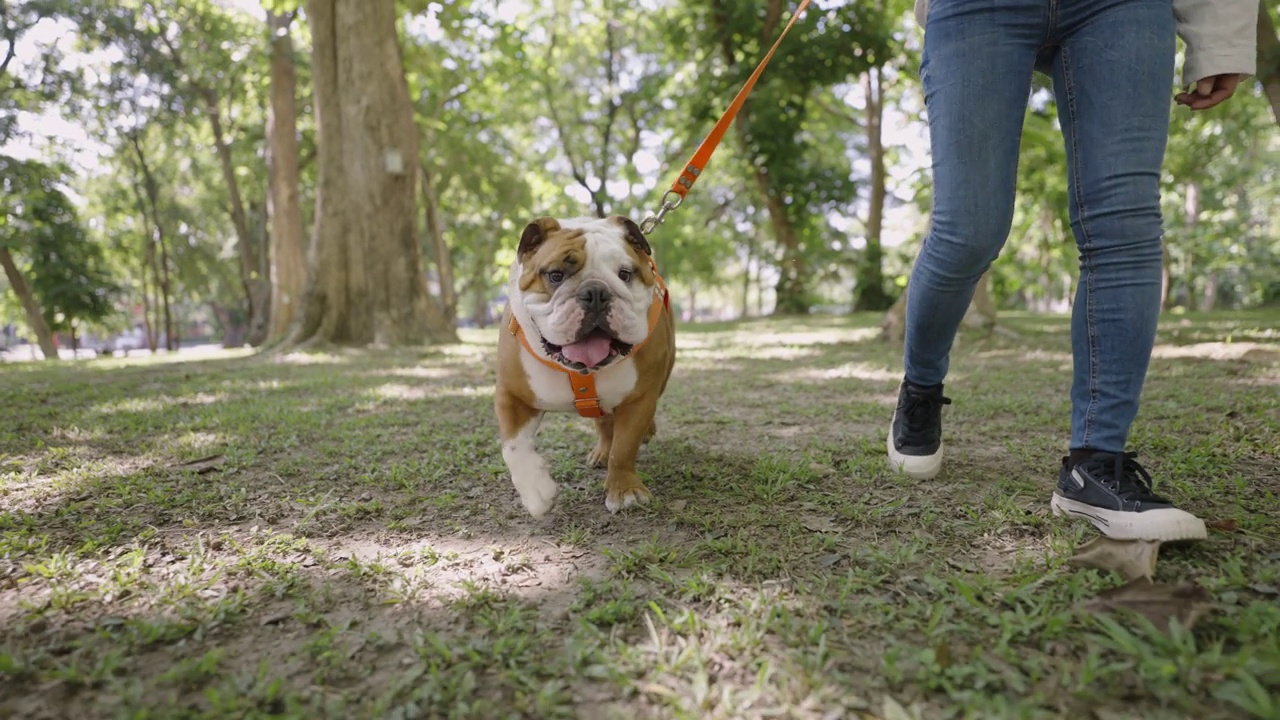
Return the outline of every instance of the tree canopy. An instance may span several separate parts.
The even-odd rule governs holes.
[[[795,10],[789,2],[560,0],[544,4],[376,0],[353,18],[386,17],[378,35],[357,40],[317,25],[329,5],[275,0],[9,0],[0,5],[0,148],[26,173],[36,161],[57,176],[67,220],[50,232],[77,280],[44,285],[32,238],[17,253],[55,334],[69,329],[59,319],[143,327],[155,346],[201,332],[233,345],[291,342],[314,332],[304,308],[310,301],[344,313],[364,302],[378,318],[418,306],[399,321],[418,330],[380,334],[414,342],[452,338],[453,327],[493,323],[520,226],[541,215],[646,215]],[[900,293],[928,219],[927,133],[917,72],[921,33],[908,2],[813,4],[778,52],[688,200],[654,233],[653,243],[684,320],[886,308]],[[1172,130],[1164,177],[1167,308],[1171,311],[1254,306],[1280,300],[1280,215],[1276,206],[1280,145],[1274,9],[1261,4],[1259,73],[1219,109],[1193,114],[1171,103]],[[990,273],[991,305],[1003,309],[1064,311],[1078,274],[1067,214],[1065,159],[1053,96],[1041,86],[1028,104],[1014,228],[1008,246]],[[361,300],[391,280],[355,280],[355,257],[383,257],[407,279],[380,302]],[[329,245],[378,226],[334,261],[346,291],[319,293],[334,271],[322,270]],[[350,82],[325,124],[326,82]],[[41,125],[52,116],[78,128],[79,141]],[[332,57],[353,76],[340,78],[316,62]],[[359,333],[336,333],[327,342],[374,342]],[[18,300],[9,300],[10,321],[24,323]],[[350,70],[364,56],[377,71]],[[394,194],[401,210],[378,209]]]

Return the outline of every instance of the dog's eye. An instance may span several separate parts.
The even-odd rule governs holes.
[[[564,281],[565,276],[564,272],[559,270],[552,270],[547,273],[547,280],[554,285],[557,285]]]
[[[632,276],[633,271],[629,269],[623,269],[619,271],[618,276],[623,282],[629,282]]]

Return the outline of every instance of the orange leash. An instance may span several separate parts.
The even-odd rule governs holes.
[[[702,172],[764,70],[785,37],[809,5],[810,0],[801,0],[799,6],[770,49],[713,128],[696,150],[669,190],[664,193],[659,211],[646,217],[639,226],[643,234],[648,235],[663,222],[666,214],[679,206]],[[544,357],[531,346],[523,330],[513,315],[508,328],[527,352],[544,365],[564,373],[568,376],[575,399],[575,408],[580,416],[595,418],[603,417],[606,413],[599,402],[593,370],[575,371]],[[669,293],[652,258],[649,259],[655,275],[655,296],[649,310],[649,335],[632,349],[632,354],[647,342],[664,311],[670,312]]]
[[[665,215],[679,206],[700,175],[721,141],[729,126],[735,118],[760,76],[784,38],[809,4],[810,0],[801,0],[799,6],[772,46],[719,120],[694,153],[669,190],[664,193],[661,206],[657,214],[645,218],[640,226],[643,233],[648,234],[663,222]],[[674,201],[668,198],[675,194]]]

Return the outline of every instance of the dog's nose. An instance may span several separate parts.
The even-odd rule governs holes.
[[[606,287],[598,286],[589,286],[580,290],[578,297],[581,304],[589,311],[599,311],[605,308],[611,298]]]

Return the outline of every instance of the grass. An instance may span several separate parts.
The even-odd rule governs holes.
[[[460,345],[406,352],[93,361],[0,369],[0,717],[45,718],[513,718],[930,718],[991,717],[1279,718],[1280,708],[1280,314],[1171,317],[1164,324],[1133,443],[1165,491],[1212,522],[1208,542],[1161,549],[1157,580],[1198,583],[1214,597],[1214,610],[1192,628],[1158,632],[1135,616],[1082,613],[1078,605],[1122,582],[1117,576],[1065,563],[1093,530],[1048,516],[1047,502],[1068,430],[1069,344],[1065,319],[1014,315],[1006,321],[1021,337],[963,335],[954,354],[946,420],[949,460],[942,477],[911,484],[885,470],[883,437],[897,389],[897,351],[877,341],[874,316],[682,327],[676,375],[660,410],[658,436],[640,456],[656,502],[612,517],[603,507],[602,472],[585,467],[592,429],[574,416],[549,417],[539,443],[564,490],[549,518],[534,522],[522,511],[502,464],[491,407],[493,332],[468,332]]]

